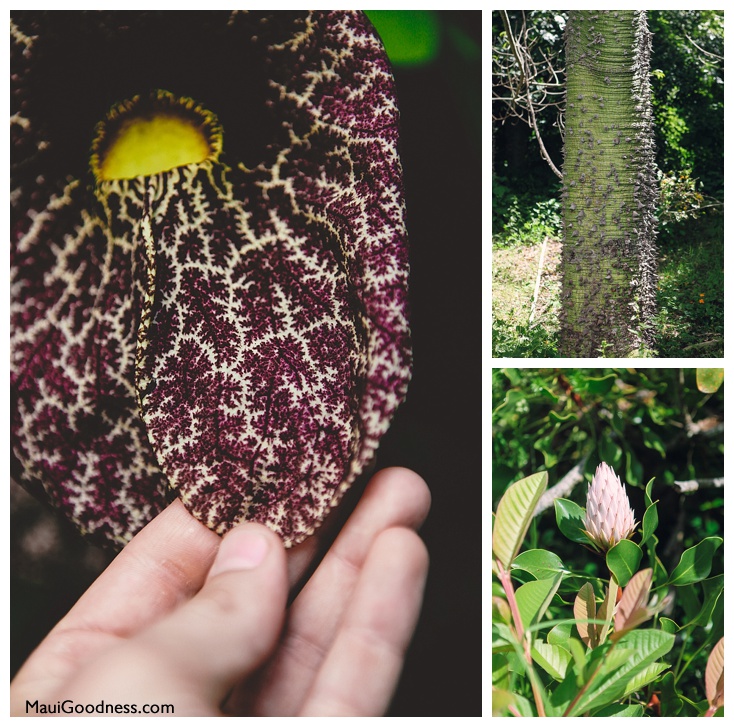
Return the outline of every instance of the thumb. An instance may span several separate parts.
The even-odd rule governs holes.
[[[177,671],[199,690],[203,699],[213,698],[217,703],[236,682],[255,670],[275,646],[284,618],[288,588],[285,552],[282,542],[272,531],[259,524],[249,523],[236,527],[224,537],[204,586],[196,596],[149,632],[149,636],[166,644],[176,644],[171,650],[171,657]]]

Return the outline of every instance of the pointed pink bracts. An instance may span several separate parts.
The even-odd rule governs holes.
[[[611,466],[603,462],[598,466],[588,491],[585,523],[586,533],[596,547],[605,551],[631,535],[637,524],[625,488]]]

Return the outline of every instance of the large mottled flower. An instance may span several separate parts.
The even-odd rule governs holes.
[[[12,195],[11,312],[12,461],[14,475],[29,489],[52,502],[97,542],[124,543],[177,495],[193,515],[221,534],[243,518],[268,524],[290,545],[310,535],[371,458],[407,388],[410,368],[409,332],[406,319],[407,251],[393,81],[380,41],[361,13],[27,12],[13,14],[11,29],[11,161]]]
[[[595,546],[605,551],[632,534],[637,524],[624,487],[612,467],[603,462],[597,468],[588,490],[585,523],[586,532]]]

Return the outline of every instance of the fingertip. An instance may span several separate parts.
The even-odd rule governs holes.
[[[411,516],[406,524],[416,529],[420,527],[428,515],[431,505],[431,494],[427,483],[419,474],[412,470],[404,467],[390,467],[377,472],[372,478],[368,486],[368,494],[370,490],[378,498],[386,502],[391,501],[387,498],[396,500],[402,510]]]
[[[225,572],[253,570],[263,564],[269,556],[280,559],[284,559],[284,548],[281,540],[276,534],[263,525],[256,523],[243,523],[230,530],[223,538],[219,549],[208,575],[207,581]]]

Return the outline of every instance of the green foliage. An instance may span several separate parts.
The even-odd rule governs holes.
[[[674,172],[658,173],[660,188],[660,197],[658,209],[658,217],[659,223],[663,228],[672,222],[679,222],[689,219],[695,219],[704,212],[701,208],[705,201],[702,193],[697,190],[697,181],[690,176],[690,169],[678,173]]]
[[[653,61],[656,71],[652,75],[654,113],[657,129],[658,161],[660,167],[666,171],[692,169],[691,175],[701,180],[707,194],[723,200],[724,105],[724,14],[722,10],[648,11],[649,28],[653,33]]]
[[[515,325],[509,322],[493,318],[493,356],[513,358],[520,357],[554,357],[558,356],[557,345],[557,332],[547,330],[543,325],[533,326],[521,324]]]
[[[493,239],[496,244],[502,247],[539,243],[547,236],[558,238],[561,233],[561,202],[555,196],[550,198],[531,192],[517,193],[510,191],[507,178],[495,177],[492,188]]]
[[[663,525],[657,529],[661,552],[689,548],[705,538],[723,535],[723,520],[720,510],[722,489],[701,489],[684,497],[674,489],[674,482],[719,477],[723,474],[723,417],[724,385],[712,394],[699,391],[695,369],[638,369],[616,368],[594,369],[534,369],[496,368],[492,374],[493,416],[493,500],[495,504],[511,482],[544,469],[553,484],[588,456],[582,472],[589,483],[600,460],[608,462],[626,483],[636,515],[646,537],[643,549],[652,546],[651,532],[655,515]],[[583,528],[579,508],[585,504],[585,487],[577,485],[571,494],[563,494],[544,515],[534,548],[547,548],[546,531],[561,531],[578,545],[563,546],[558,555],[572,559],[586,539],[584,535],[572,536]],[[679,561],[666,554],[663,564],[670,573]],[[686,503],[686,516],[678,527],[683,497]],[[671,544],[668,538],[681,535],[682,543]],[[657,501],[653,512],[648,507]]]
[[[664,357],[723,357],[724,311],[724,273],[723,216],[715,215],[700,220],[671,224],[660,238],[661,257],[660,261],[658,287],[657,346],[659,354]]]
[[[397,66],[418,66],[428,64],[436,58],[439,51],[441,36],[441,29],[437,11],[424,10],[401,11],[391,10],[364,11],[379,33],[391,62]]]
[[[655,545],[662,530],[651,480],[645,489],[645,536],[649,566],[641,569],[642,551],[634,542],[625,539],[609,551],[606,562],[615,561],[613,572],[626,570],[621,582],[627,584],[613,613],[617,583],[607,572],[589,578],[586,563],[596,556],[579,554],[577,529],[567,527],[571,521],[583,520],[583,506],[555,504],[560,530],[550,532],[554,550],[531,548],[509,558],[495,562],[497,578],[492,584],[493,602],[493,714],[503,716],[698,716],[718,714],[723,704],[723,562],[716,554],[723,541],[721,537],[704,537],[679,556],[670,576],[660,565]],[[499,501],[497,523],[512,511],[516,534],[525,529],[545,484],[547,472],[538,472],[514,484]],[[495,410],[495,435],[498,423],[497,411],[511,408],[526,416],[530,411],[521,405],[520,386],[556,411],[563,398],[554,394],[546,373],[540,371],[528,379],[524,372],[510,369],[500,372],[512,386]],[[581,384],[581,377],[593,383],[587,387],[608,406],[631,384],[617,378],[623,371],[602,372],[601,376],[579,371],[574,381]],[[695,372],[684,372],[674,396],[690,419],[689,402],[702,396],[695,385]],[[654,392],[638,389],[648,409],[661,406],[666,420],[672,416],[667,405],[654,405]],[[562,558],[556,552],[570,533],[573,542],[572,557]],[[561,385],[577,407],[581,405],[565,385]],[[505,539],[494,527],[493,538]],[[519,490],[526,491],[526,497],[516,497]]]

